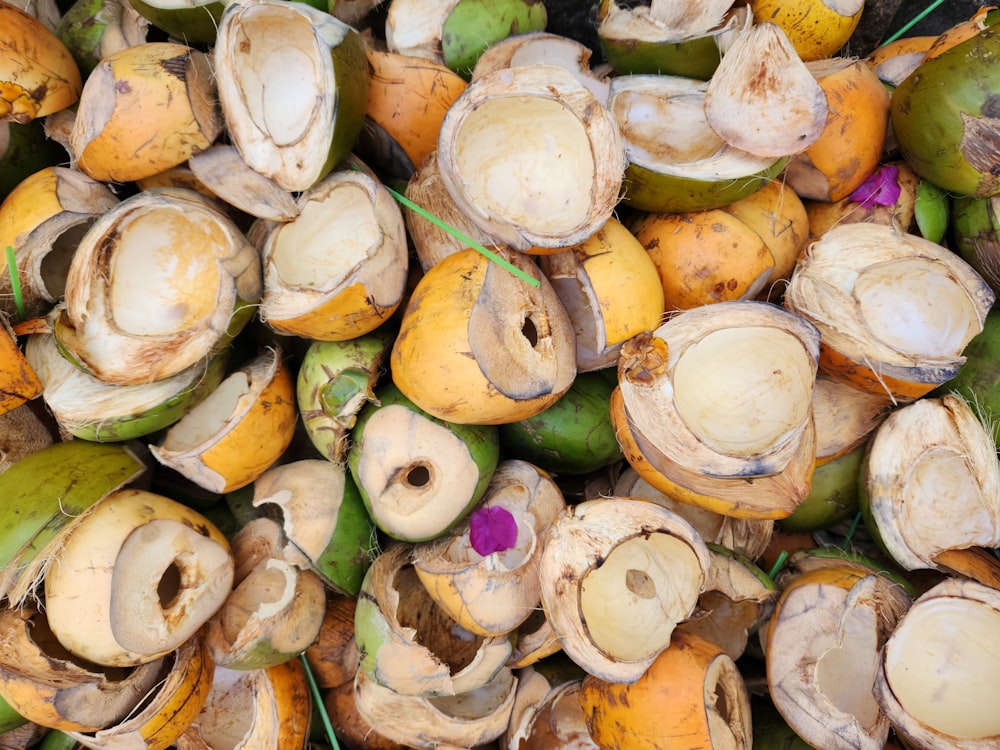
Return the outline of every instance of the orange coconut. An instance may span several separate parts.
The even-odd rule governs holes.
[[[997,6],[988,5],[978,9],[969,20],[960,22],[940,34],[928,48],[924,58],[925,61],[938,56],[955,46],[973,37],[987,27],[986,18],[987,14]]]
[[[836,201],[848,195],[861,185],[877,166],[882,154],[888,126],[890,95],[868,61],[845,58],[832,58],[813,62],[808,65],[826,95],[828,110],[826,126],[816,141],[803,152],[790,159],[786,172],[787,183],[803,199]]]
[[[443,119],[450,106],[466,88],[465,80],[447,67],[428,59],[378,50],[368,47],[365,51],[371,73],[366,115],[380,127],[401,147],[415,167],[421,165],[426,157],[437,148],[438,136]]]
[[[880,80],[892,86],[897,85],[920,65],[929,49],[939,37],[931,35],[900,38],[875,49],[868,58]]]
[[[580,700],[589,734],[599,747],[623,750],[688,750],[692,748],[714,748],[729,750],[750,750],[752,727],[748,692],[742,677],[734,662],[720,647],[693,633],[675,630],[669,647],[662,651],[643,676],[632,685],[607,682],[592,675],[585,676],[580,691]]]
[[[646,249],[656,268],[662,285],[665,310],[688,309],[722,301],[753,298],[766,288],[774,270],[774,259],[764,240],[740,219],[720,208],[700,212],[646,214],[633,224],[633,230],[636,237]]]
[[[859,23],[865,5],[864,0],[800,0],[793,2],[786,0],[750,0],[749,4],[753,11],[755,23],[772,22],[781,27],[802,59],[808,61],[831,57],[848,41]]]
[[[0,317],[0,414],[5,414],[39,395],[42,391],[41,381],[28,363],[19,347],[13,334]]]

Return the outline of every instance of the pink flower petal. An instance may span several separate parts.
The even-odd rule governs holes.
[[[849,199],[858,203],[864,208],[871,208],[876,205],[887,206],[894,205],[899,198],[901,190],[898,180],[898,167],[891,165],[886,165],[881,167],[868,177],[863,184],[850,194]]]
[[[483,556],[507,550],[515,545],[517,534],[517,524],[512,514],[502,507],[483,506],[475,511],[470,518],[470,539],[473,549],[479,554]]]

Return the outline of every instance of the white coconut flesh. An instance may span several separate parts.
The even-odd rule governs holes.
[[[174,453],[184,453],[195,450],[209,442],[232,418],[241,404],[252,392],[254,386],[247,372],[239,370],[226,377],[219,386],[167,431],[159,449],[164,455]]]
[[[540,33],[536,35],[527,35],[510,57],[507,67],[518,67],[538,64],[555,65],[566,68],[570,72],[601,101],[607,101],[608,83],[593,76],[589,66],[590,49],[575,41],[562,36]]]
[[[403,405],[391,404],[374,411],[364,427],[364,445],[357,467],[358,481],[368,496],[374,521],[388,533],[412,539],[427,539],[436,536],[452,525],[471,502],[480,478],[480,470],[464,441],[449,429]]]
[[[535,233],[553,235],[573,232],[590,219],[596,164],[587,129],[576,114],[557,100],[536,96],[501,96],[485,100],[465,116],[455,137],[455,163],[469,199],[485,215],[502,217],[506,221]]]
[[[962,740],[1000,737],[1000,715],[995,708],[1000,702],[1000,614],[994,606],[976,600],[941,596],[918,602],[911,608],[886,645],[884,669],[889,688],[902,708],[912,719],[936,731]]]
[[[335,113],[335,91],[330,48],[336,47],[350,29],[343,24],[341,40],[319,38],[310,8],[268,2],[244,6],[223,15],[214,55],[220,102],[234,143],[248,165],[289,191],[304,191],[320,178],[328,157]]]
[[[111,629],[117,642],[124,648],[137,653],[154,653],[187,640],[219,609],[230,590],[232,579],[232,561],[229,550],[185,523],[170,519],[155,519],[136,529],[123,543],[114,564],[109,612]]]
[[[713,659],[706,669],[704,681],[704,697],[709,727],[709,733],[713,750],[748,750],[751,744],[752,726],[749,701],[743,678],[734,662],[729,656],[722,654]]]
[[[443,63],[441,47],[441,36],[444,24],[459,0],[399,0],[390,4],[386,18],[385,30],[387,47],[391,51]]]
[[[646,536],[636,536],[617,544],[600,564],[586,572],[580,584],[579,604],[586,630],[594,644],[611,658],[627,661],[638,661],[655,656],[666,646],[677,623],[688,616],[696,603],[703,581],[703,574],[698,556],[687,542],[669,534],[655,533]]]
[[[870,266],[858,275],[853,291],[861,317],[871,334],[885,346],[897,352],[925,360],[952,359],[981,328],[976,308],[966,291],[933,259],[913,258]]]
[[[708,34],[722,26],[734,0],[702,0],[696,3],[685,0],[651,0],[647,3],[623,8],[613,1],[606,16],[601,20],[600,29],[601,36],[618,39],[658,42],[664,41],[676,42]]]
[[[888,416],[871,440],[866,477],[871,511],[884,543],[896,561],[906,569],[935,567],[934,558],[944,550],[995,546],[1000,535],[996,497],[1000,487],[1000,470],[992,438],[967,402],[951,395],[938,399],[923,399],[902,407]],[[943,507],[941,497],[949,498]]]
[[[686,348],[676,364],[673,381],[674,389],[673,400],[682,421],[699,440],[721,453],[739,456],[750,456],[770,450],[800,429],[810,414],[814,369],[798,337],[769,326],[715,330]]]
[[[430,697],[427,702],[442,714],[460,722],[481,720],[509,706],[511,694],[515,684],[511,670],[503,669],[485,685],[473,691],[453,696]]]
[[[207,325],[215,313],[222,277],[215,253],[205,253],[205,247],[224,247],[228,239],[217,223],[195,213],[169,209],[136,215],[119,226],[119,240],[111,262],[110,313],[116,327],[129,334],[143,336],[167,336]]]
[[[256,723],[257,707],[257,678],[253,671],[229,669],[216,665],[212,686],[204,706],[197,719],[198,733],[210,748],[239,748],[252,731]]]
[[[833,734],[875,740],[887,729],[873,691],[877,669],[883,624],[894,622],[877,600],[876,585],[864,578],[849,589],[832,583],[812,582],[801,585],[784,596],[777,614],[768,627],[767,672],[770,691],[779,709],[799,735],[811,739],[813,744]]]

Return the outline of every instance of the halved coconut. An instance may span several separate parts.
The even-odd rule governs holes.
[[[360,656],[359,671],[372,681],[396,694],[418,697],[461,695],[482,688],[506,671],[505,664],[512,652],[512,644],[506,635],[488,637],[470,633],[446,614],[434,601],[421,583],[410,560],[412,545],[396,544],[378,556],[366,575],[355,613],[355,634]]]
[[[149,690],[165,676],[165,660],[158,659],[133,669],[103,668],[71,656],[53,636],[43,615],[31,607],[4,609],[0,614],[0,694],[5,702],[26,719],[50,728],[62,730],[95,731],[118,722],[139,705]]]
[[[175,375],[147,383],[128,385],[109,384],[79,369],[63,356],[51,334],[39,333],[30,336],[25,345],[25,357],[41,381],[43,388],[43,399],[62,430],[74,437],[101,442],[110,442],[128,440],[150,434],[173,424],[217,387],[224,377],[228,356],[223,352],[209,360],[201,361]]]
[[[303,666],[297,659],[264,669],[239,671],[216,666],[210,689],[201,710],[189,727],[177,739],[177,750],[206,750],[213,748],[232,750],[288,750],[304,747],[309,733],[312,706],[307,677]]]
[[[841,750],[855,749],[880,750],[885,745],[890,724],[872,693],[882,647],[911,600],[895,583],[874,573],[868,575],[853,569],[830,567],[803,572],[786,585],[767,629],[766,661],[767,681],[776,707],[791,727],[812,746]]]
[[[619,385],[612,399],[612,412],[628,462],[654,487],[679,500],[740,517],[774,519],[787,516],[807,493],[815,456],[815,428],[811,408],[819,348],[819,333],[807,320],[768,303],[732,300],[683,311],[652,332],[627,344],[619,364]]]
[[[232,3],[222,15],[213,52],[219,98],[232,141],[248,165],[289,191],[303,191],[324,177],[350,153],[362,128],[368,91],[369,73],[359,32],[334,17],[303,3],[292,5],[280,0],[256,0],[248,3]]]
[[[152,661],[172,651],[195,634],[221,605],[232,588],[234,565],[228,541],[213,524],[197,512],[166,497],[141,490],[123,489],[109,495],[73,527],[48,569],[45,579],[45,611],[52,633],[69,652],[95,663],[110,666],[131,666]]]
[[[615,0],[602,0],[598,8],[598,35],[602,51],[614,71],[620,75],[639,74],[673,75],[708,80],[717,68],[721,58],[737,36],[752,24],[752,14],[744,7],[734,8],[734,0],[710,0],[694,3],[683,0],[649,0],[639,3],[620,3]]]
[[[875,696],[898,734],[910,745],[935,750],[984,750],[995,746],[1000,738],[1000,723],[993,707],[1000,698],[1000,664],[993,644],[1000,629],[1000,596],[996,590],[972,581],[952,577],[941,582],[921,595],[898,624],[884,647],[875,679]]]
[[[986,282],[958,255],[933,242],[882,224],[854,223],[835,226],[808,247],[785,292],[784,305],[813,323],[822,334],[820,370],[872,393],[887,393],[896,400],[907,401],[918,398],[954,376],[964,361],[963,348],[980,332],[995,295]]]
[[[403,217],[397,202],[377,179],[359,170],[347,169],[335,171],[297,198],[298,217],[261,228],[255,239],[260,248],[263,268],[264,286],[259,313],[263,321],[278,332],[316,340],[348,340],[371,332],[386,321],[401,303],[407,282],[408,254]]]
[[[705,96],[705,115],[712,128],[733,147],[764,157],[788,156],[802,152],[818,139],[826,124],[828,107],[825,94],[813,74],[804,63],[780,26],[766,21],[751,27],[733,42],[708,85]]]
[[[710,562],[708,550],[695,530],[683,518],[656,504],[623,497],[609,497],[571,505],[547,530],[540,567],[541,595],[546,615],[569,657],[590,674],[612,682],[632,683],[638,680],[663,649],[667,648],[676,625],[693,614],[699,594],[703,591]]]
[[[13,248],[24,314],[30,317],[42,314],[63,297],[71,259],[82,236],[98,217],[118,204],[119,200],[107,186],[78,171],[55,165],[35,172],[20,182],[0,204],[0,248]],[[5,254],[0,260],[0,310],[10,316],[18,314],[13,295],[11,274]]]
[[[863,505],[874,526],[873,530],[893,559],[907,570],[937,567],[936,557],[945,551],[978,547],[1000,547],[1000,466],[992,436],[965,399],[955,394],[947,394],[940,398],[924,398],[897,409],[884,420],[872,437],[861,477]],[[948,498],[947,505],[940,504],[943,492]]]
[[[427,697],[399,694],[373,680],[361,669],[357,673],[354,689],[355,701],[360,717],[373,727],[378,727],[378,733],[390,740],[423,750],[450,747],[474,747],[486,744],[502,735],[510,717],[518,680],[512,670],[504,668],[495,677],[480,687],[456,696]]]
[[[169,665],[168,673],[136,711],[118,723],[91,733],[72,731],[66,733],[71,739],[92,750],[116,750],[127,747],[144,748],[148,750],[167,750],[174,745],[178,738],[196,719],[206,701],[212,685],[214,668],[201,635],[195,634],[172,651],[165,659]]]
[[[501,509],[510,514],[517,527],[514,543],[510,547],[481,553],[475,548],[468,520],[448,533],[432,541],[416,544],[412,556],[414,570],[432,598],[454,619],[471,632],[489,636],[509,634],[527,619],[540,602],[539,563],[545,531],[565,506],[563,495],[551,477],[525,461],[510,459],[499,464],[484,494],[481,507],[491,512]]]
[[[181,474],[199,486],[212,492],[228,492],[250,484],[276,461],[291,444],[296,422],[295,396],[292,376],[278,349],[266,349],[242,367],[229,375],[202,401],[169,429],[150,450],[156,460]]]
[[[608,104],[622,134],[628,164],[623,185],[623,201],[634,208],[652,212],[700,211],[727,205],[757,191],[777,176],[785,164],[784,155],[754,155],[731,145],[712,128],[706,114],[707,83],[679,76],[653,75],[622,75],[611,80]]]
[[[225,348],[254,312],[247,304],[258,301],[261,291],[260,257],[238,228],[209,198],[190,190],[167,188],[139,192],[103,214],[84,234],[69,266],[64,305],[57,309],[53,330],[62,351],[81,367],[102,380],[123,385],[150,382],[174,375]]]
[[[583,241],[609,219],[619,198],[624,162],[624,147],[614,119],[601,101],[563,66],[541,64],[495,71],[472,82],[450,108],[441,125],[437,151],[442,179],[453,199],[481,230],[514,249],[523,250],[532,247],[563,247]]]
[[[616,363],[622,344],[631,337],[659,325],[664,309],[663,289],[658,280],[655,264],[638,239],[613,216],[584,242],[556,253],[541,255],[540,267],[551,283],[572,321],[575,332],[577,371],[584,372],[601,369]]]

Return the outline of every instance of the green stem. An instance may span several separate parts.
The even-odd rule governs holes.
[[[925,18],[938,7],[943,4],[944,0],[935,0],[927,8],[893,34],[880,45],[884,46],[897,40],[907,33],[908,31]]]
[[[319,714],[331,746],[332,750],[340,750],[339,744],[337,739],[328,713],[317,683],[312,671],[304,654],[300,654],[300,660],[303,665],[312,696],[314,705]]]
[[[456,228],[448,224],[413,202],[400,193],[390,187],[385,186],[390,193],[400,203],[434,224],[493,261],[497,263],[531,286],[540,287],[540,282],[529,274],[518,268],[498,254],[488,249]]]
[[[774,580],[776,575],[784,566],[788,558],[788,553],[786,550],[782,550],[768,573],[768,577]]]
[[[9,245],[6,248],[6,260],[8,272],[11,282],[11,286],[18,317],[18,322],[26,318],[26,314],[14,248]]]

